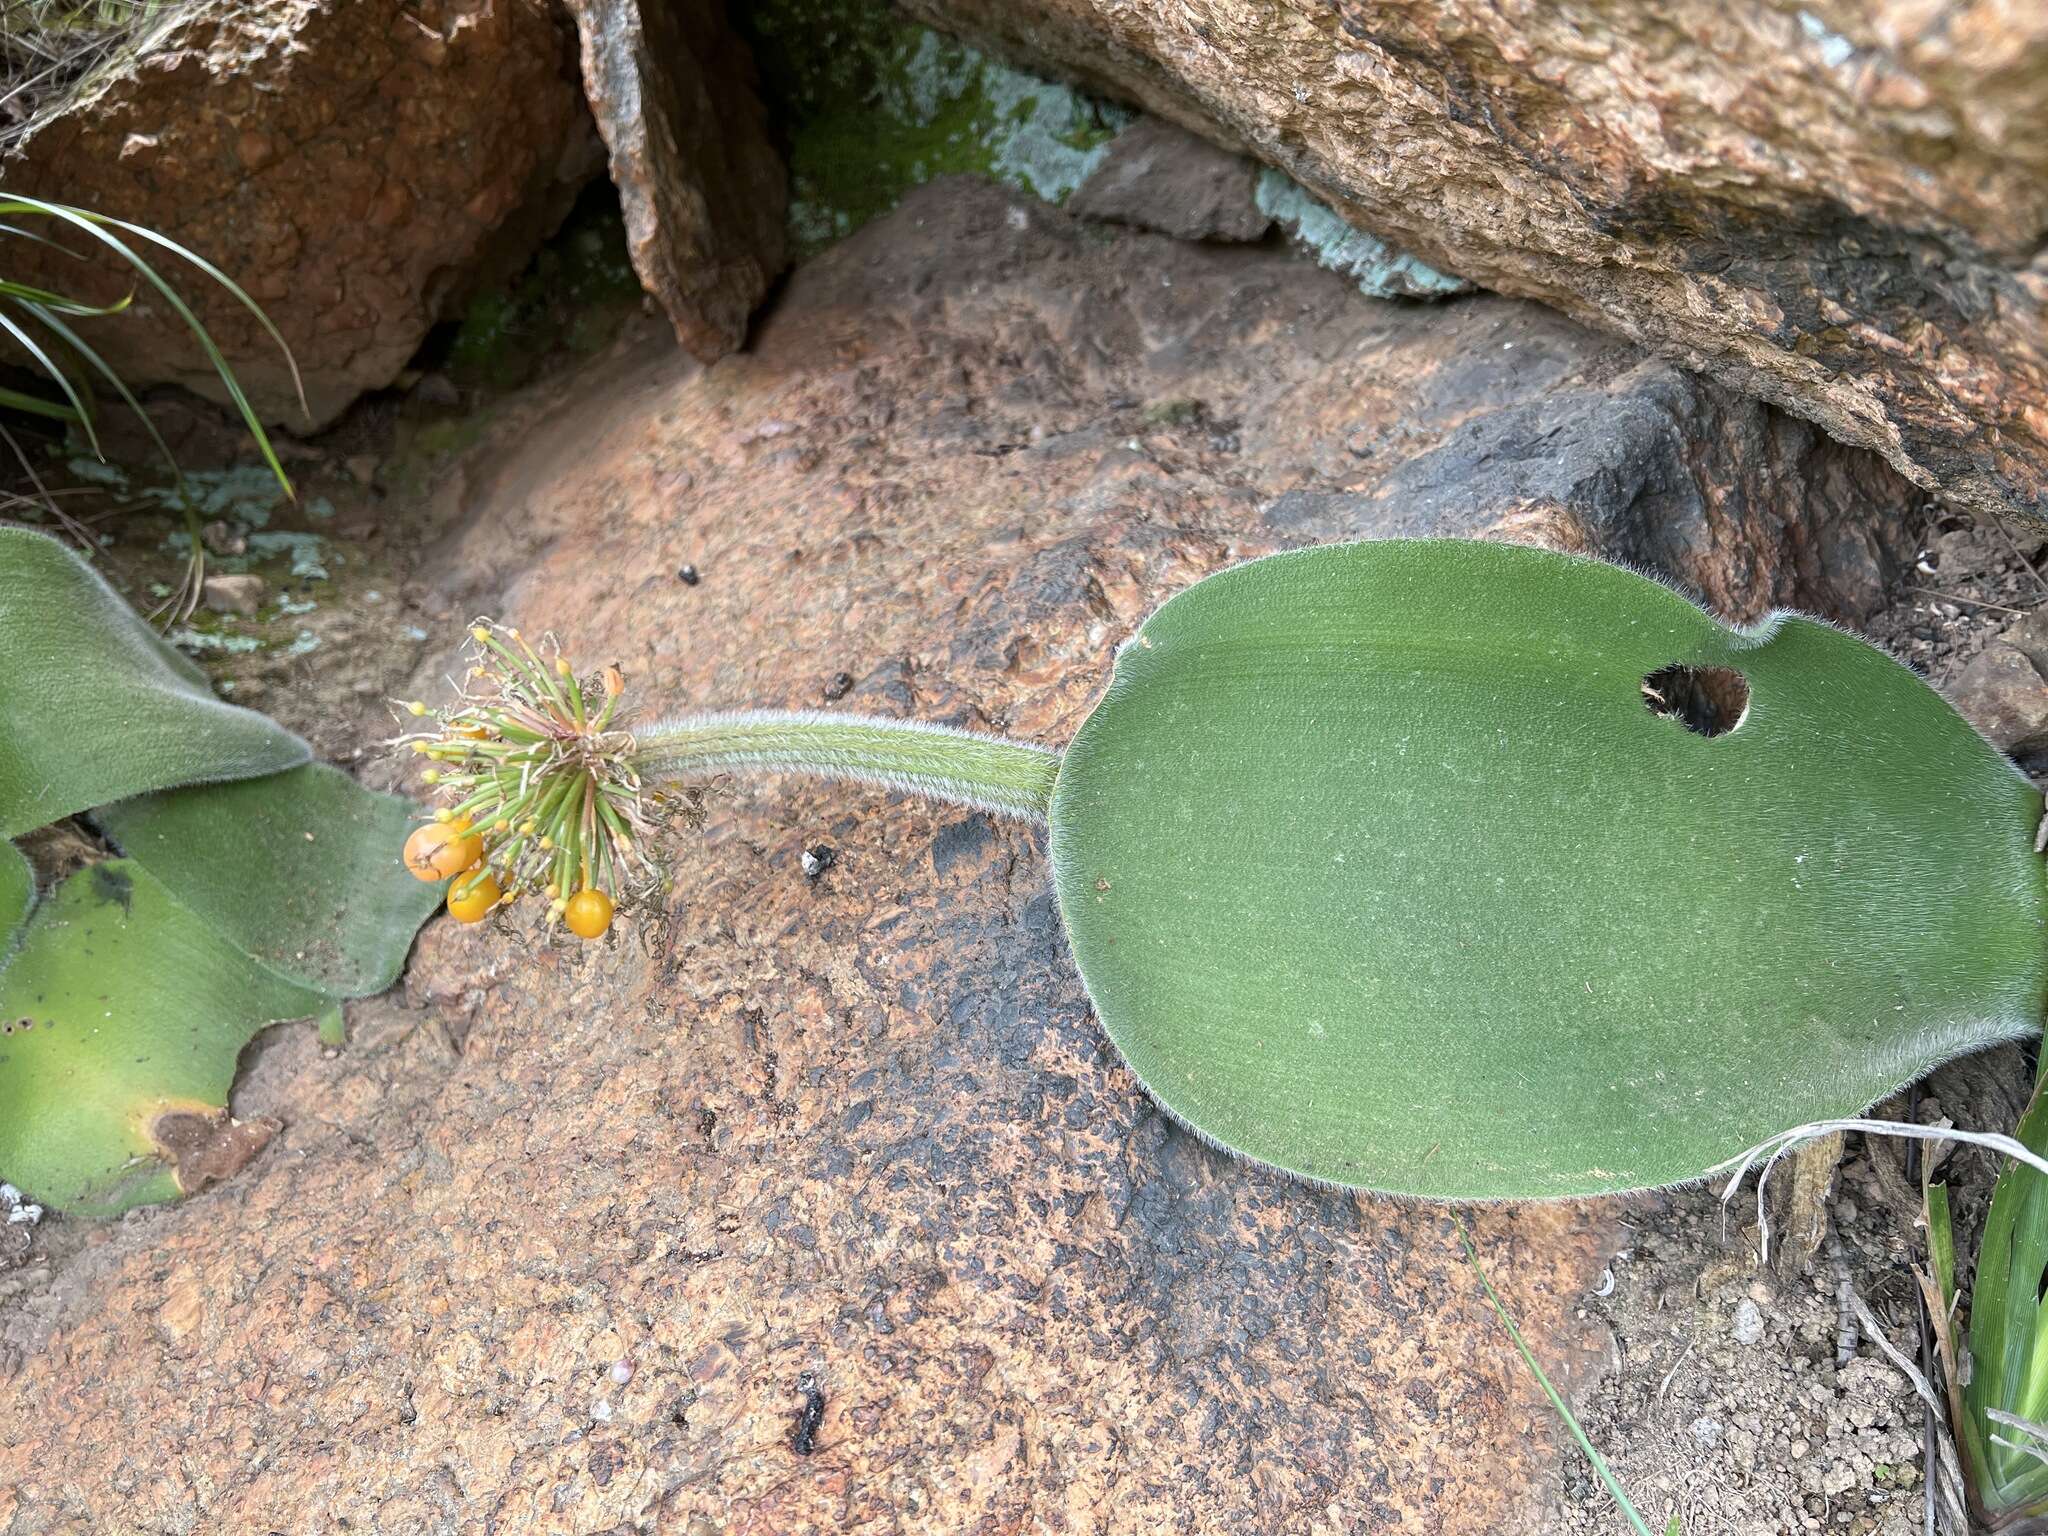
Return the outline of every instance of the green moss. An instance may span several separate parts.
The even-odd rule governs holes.
[[[743,22],[760,68],[773,119],[787,126],[791,181],[790,227],[796,256],[804,258],[893,208],[907,190],[943,174],[984,174],[1052,201],[1061,201],[1078,185],[1130,112],[1009,68],[948,37],[894,17],[885,5],[854,0],[770,0],[749,9]]]
[[[611,342],[642,292],[630,263],[621,215],[608,183],[581,200],[560,231],[541,250],[526,270],[510,284],[478,294],[467,306],[449,348],[445,369],[459,384],[502,391],[514,388],[533,377],[550,353],[560,350],[587,356]]]
[[[481,439],[486,423],[475,415],[445,418],[422,423],[411,434],[405,450],[410,457],[439,458],[459,453]]]

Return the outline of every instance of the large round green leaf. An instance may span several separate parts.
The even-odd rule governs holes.
[[[1566,1196],[1692,1179],[1778,1130],[1861,1109],[1946,1058],[2039,1028],[2045,987],[2043,862],[2031,850],[2042,797],[1928,686],[1868,644],[1819,622],[1787,614],[1735,632],[1651,580],[1596,562],[1499,544],[1393,541],[1277,555],[1212,577],[1162,606],[1120,654],[1111,688],[1066,755],[1050,807],[1055,884],[1076,959],[1111,1037],[1161,1104],[1208,1138],[1265,1163],[1341,1185],[1464,1198]],[[1647,707],[1644,680],[1672,664],[1738,669],[1751,690],[1739,724],[1711,738]]]
[[[379,992],[396,980],[418,928],[439,905],[444,890],[411,877],[396,853],[418,813],[408,801],[365,789],[338,768],[311,764],[266,777],[146,795],[105,807],[94,818],[110,838],[224,939],[289,980],[339,998]]]
[[[216,699],[201,672],[167,645],[91,567],[56,540],[26,529],[0,527],[0,837],[11,837],[105,802],[180,784],[238,779],[277,771],[308,761],[306,742],[264,717]]]
[[[25,856],[10,842],[0,841],[0,971],[4,971],[13,953],[20,926],[32,906],[35,892],[34,872]]]
[[[330,1006],[326,995],[291,983],[230,945],[138,864],[114,859],[76,872],[35,911],[14,962],[0,978],[0,1173],[39,1201],[83,1214],[112,1214],[143,1202],[169,1198],[215,1172],[235,1149],[224,1112],[240,1052],[257,1030],[273,1021],[314,1015]]]

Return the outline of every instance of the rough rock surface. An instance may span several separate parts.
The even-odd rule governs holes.
[[[362,1009],[354,1047],[332,1062],[290,1033],[259,1061],[235,1108],[286,1122],[274,1146],[228,1186],[107,1232],[0,1322],[0,1536],[63,1528],[560,1532],[1235,1532],[1267,1536],[1532,1530],[1554,1460],[1552,1425],[1463,1264],[1445,1211],[1326,1193],[1224,1159],[1163,1120],[1111,1052],[1062,947],[1039,831],[848,787],[766,784],[714,793],[703,830],[680,838],[669,906],[596,948],[548,948],[521,934],[429,926],[400,1002]],[[1746,613],[1788,597],[1837,613],[1860,602],[1887,552],[1853,517],[1889,525],[1908,489],[1878,461],[1533,305],[1485,296],[1431,309],[1375,301],[1283,251],[1106,231],[978,182],[941,181],[795,276],[750,352],[702,370],[655,334],[527,403],[440,496],[450,530],[419,568],[450,613],[490,611],[623,668],[642,707],[837,705],[1065,741],[1095,701],[1116,646],[1159,600],[1234,559],[1337,534],[1464,530],[1607,551],[1657,566]],[[1478,1244],[1525,1328],[1568,1386],[1584,1377],[1577,1309],[1614,1248],[1609,1205],[1474,1212]],[[815,1455],[790,1448],[806,1370],[826,1393]],[[445,655],[383,693],[444,688]],[[327,718],[341,707],[314,685],[282,703]]]
[[[2019,620],[1989,645],[1948,689],[1958,708],[1994,742],[2035,772],[2048,765],[2048,612],[2036,611]]]
[[[1121,132],[1065,206],[1082,217],[1122,223],[1187,240],[1253,241],[1265,235],[1273,220],[1257,206],[1255,191],[1258,169],[1255,162],[1222,149],[1159,118],[1143,117]]]
[[[2048,9],[2004,0],[1823,0],[1804,9],[1776,0],[1592,0],[1506,7],[1480,0],[1421,3],[1071,0],[906,0],[910,11],[1037,68],[1064,73],[1280,166],[1357,222],[1443,269],[1603,324],[1825,426],[1966,507],[2048,514]]]
[[[303,375],[314,427],[329,422],[360,392],[389,385],[484,262],[519,264],[598,162],[577,83],[569,32],[540,0],[363,0],[344,5],[288,0],[255,6],[205,0],[176,22],[164,40],[27,135],[0,168],[9,191],[83,206],[153,228],[222,268],[263,306],[290,345]],[[215,336],[262,416],[305,430],[286,362],[253,317],[222,289],[174,258],[160,265]],[[222,399],[212,368],[183,323],[145,288],[130,315],[86,324],[88,336],[133,387],[170,381]],[[81,264],[30,242],[10,242],[8,277],[105,300],[137,288],[127,268]]]
[[[750,54],[729,25],[720,0],[566,0],[580,32],[586,89],[610,153],[612,177],[619,191],[631,258],[644,286],[668,315],[680,342],[701,360],[711,361],[741,346],[752,312],[786,262],[787,181],[781,159],[769,141]]]

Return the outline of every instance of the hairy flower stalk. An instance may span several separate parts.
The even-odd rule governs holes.
[[[584,682],[549,639],[538,650],[514,630],[485,621],[472,628],[468,668],[459,697],[445,709],[405,703],[406,713],[434,724],[398,741],[431,762],[421,777],[444,802],[406,844],[406,865],[423,880],[451,879],[448,910],[462,921],[477,921],[533,890],[546,895],[549,919],[588,939],[604,934],[617,907],[648,898],[665,884],[649,842],[675,806],[694,807],[693,783],[725,774],[792,772],[879,785],[1008,815],[1044,819],[1061,759],[1053,751],[921,723],[803,712],[708,712],[630,729],[622,674],[611,666]]]

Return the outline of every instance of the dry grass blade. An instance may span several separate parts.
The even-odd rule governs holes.
[[[12,144],[109,64],[151,43],[183,7],[182,0],[0,0],[0,150]]]
[[[1754,1166],[1763,1161],[1756,1188],[1760,1244],[1764,1257],[1768,1259],[1770,1232],[1764,1189],[1777,1163],[1803,1141],[1843,1130],[1929,1142],[1956,1142],[1995,1151],[2048,1175],[2048,1160],[2008,1135],[1862,1118],[1846,1118],[1814,1122],[1788,1129],[1708,1171],[1710,1177],[1728,1171],[1730,1175],[1721,1197],[1724,1204],[1730,1200]]]
[[[1935,1491],[1944,1502],[1945,1512],[1954,1530],[1967,1530],[1964,1478],[1954,1440],[1945,1427],[1946,1403],[1913,1361],[1891,1341],[1884,1326],[1861,1295],[1851,1290],[1851,1301],[1866,1335],[1894,1367],[1910,1382],[1917,1397],[1935,1411],[1938,1429],[1939,1477]]]

